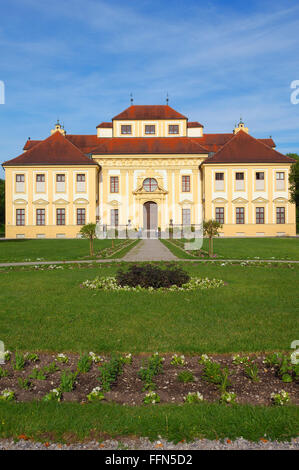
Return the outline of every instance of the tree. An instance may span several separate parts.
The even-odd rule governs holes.
[[[209,256],[212,257],[213,255],[213,239],[214,237],[219,235],[219,229],[222,228],[222,224],[221,224],[215,220],[211,219],[209,220],[204,222],[203,227],[204,231],[204,235],[207,235],[209,239]]]
[[[1,179],[0,180],[0,225],[4,224],[5,222],[5,180]]]
[[[96,237],[96,224],[92,223],[91,223],[84,225],[80,230],[80,232],[83,238],[88,239],[89,239],[90,243],[90,256],[94,256],[93,242]]]
[[[299,155],[297,154],[289,153],[288,156],[296,160],[294,164],[291,166],[289,176],[290,203],[291,202],[295,204],[296,204],[297,224],[297,228],[298,230],[299,222]]]

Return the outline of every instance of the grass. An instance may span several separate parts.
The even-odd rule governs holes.
[[[285,441],[297,436],[299,429],[299,408],[294,406],[280,407],[268,407],[244,405],[229,406],[204,403],[197,405],[161,405],[132,407],[114,404],[96,403],[82,405],[78,403],[4,403],[0,404],[0,438],[24,436],[42,441],[70,442],[87,439],[95,439],[102,440],[108,437],[133,436],[149,437],[152,441],[161,437],[176,443],[184,439],[188,441],[198,438],[217,439],[229,438],[233,440],[241,436],[245,439],[257,442],[260,438],[271,440],[281,440]]]
[[[261,259],[269,259],[273,258],[278,259],[299,260],[299,238],[215,238],[213,242],[214,244],[214,253],[218,255],[217,258],[230,259],[253,259],[257,257]],[[192,258],[194,257],[185,252],[179,247],[174,246],[174,244],[164,239],[163,242],[174,254],[180,258]],[[202,248],[206,251],[208,251],[208,240],[204,239]],[[179,244],[183,246],[183,240],[178,240]]]
[[[23,240],[0,240],[0,262],[11,262],[34,261],[40,260],[45,261],[78,260],[83,259],[91,259],[89,252],[89,240],[81,239],[46,239],[40,240],[25,239]],[[95,254],[101,250],[112,247],[112,240],[108,239],[102,240],[96,239],[94,241],[94,248]],[[116,251],[119,245],[125,240],[118,239],[113,240],[115,249]],[[130,249],[133,245],[129,248],[125,248],[124,253]],[[122,251],[115,256],[121,255]]]
[[[1,307],[0,320],[1,339],[5,344],[6,349],[17,349],[21,351],[91,351],[109,353],[118,351],[136,353],[144,352],[209,353],[248,352],[280,350],[288,350],[292,341],[299,337],[298,309],[298,292],[299,266],[295,265],[291,268],[287,265],[271,266],[249,266],[194,263],[183,263],[184,268],[193,276],[223,279],[228,285],[215,289],[167,293],[96,291],[78,288],[83,281],[98,276],[114,275],[122,263],[107,263],[94,267],[82,268],[72,265],[59,270],[0,269],[0,303]]]

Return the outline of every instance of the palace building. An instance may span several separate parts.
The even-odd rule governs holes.
[[[109,121],[99,124],[94,135],[69,135],[58,122],[45,140],[27,140],[21,155],[3,163],[6,174],[6,238],[71,238],[79,236],[80,226],[95,221],[102,227],[129,227],[136,230],[166,230],[170,227],[200,225],[203,220],[216,219],[222,224],[221,236],[292,236],[296,234],[295,206],[289,202],[289,173],[293,160],[275,150],[275,144],[271,138],[257,139],[250,135],[248,129],[241,120],[232,133],[216,134],[205,134],[203,125],[198,122],[189,122],[188,118],[166,105],[132,105]]]

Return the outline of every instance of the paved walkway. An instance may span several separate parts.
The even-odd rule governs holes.
[[[142,240],[134,247],[124,256],[123,261],[169,261],[178,260],[178,258],[163,244],[157,239],[150,239],[146,240]]]

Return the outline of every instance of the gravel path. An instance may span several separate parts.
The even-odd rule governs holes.
[[[122,259],[124,261],[170,261],[177,260],[177,257],[171,253],[171,251],[157,239],[149,239],[147,240],[143,240],[133,247]]]
[[[183,450],[299,450],[299,438],[294,439],[290,442],[267,441],[251,442],[241,438],[234,441],[227,439],[220,441],[203,439],[188,443],[183,442],[176,444],[166,441],[162,439],[157,441],[151,442],[146,438],[138,438],[140,439],[106,440],[102,442],[92,441],[83,443],[69,444],[45,443],[35,442],[23,439],[16,442],[11,439],[0,440],[0,450],[92,450],[174,450],[178,451]]]

